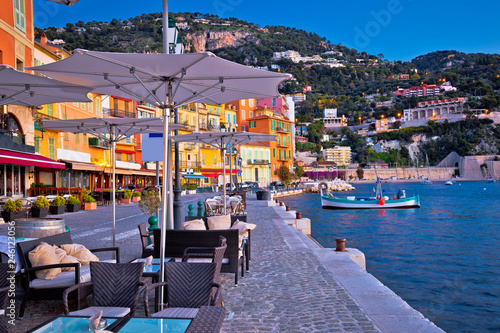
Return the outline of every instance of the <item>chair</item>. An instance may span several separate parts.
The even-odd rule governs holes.
[[[112,200],[111,197],[111,192],[109,191],[103,191],[103,196],[104,204],[108,205]]]
[[[9,271],[15,271],[15,268],[11,268],[9,263],[0,263],[0,332],[7,332],[7,324],[5,321],[5,315],[7,311],[7,308],[9,300],[8,294],[10,289]]]
[[[208,217],[218,215],[217,211],[213,209],[209,202],[205,201],[204,200],[205,212],[206,216]]]
[[[232,201],[231,204],[231,215],[236,216],[241,216],[246,215],[246,211],[244,209],[242,201],[237,201],[239,202]]]
[[[101,204],[102,206],[104,203],[104,196],[103,192],[97,191],[93,193],[93,197],[96,201],[96,202]]]
[[[124,317],[128,315],[134,316],[136,309],[138,298],[141,291],[139,288],[145,284],[141,280],[145,263],[114,263],[92,262],[90,264],[91,281],[75,285],[65,290],[63,294],[64,315],[79,316],[91,316],[103,310],[103,317]],[[89,307],[81,310],[70,312],[68,302],[68,294],[82,287],[92,287],[93,300],[94,306]]]
[[[167,308],[151,315],[155,317],[186,318],[194,318],[198,312],[201,306],[216,306],[216,300],[220,298],[220,285],[214,282],[217,264],[213,263],[168,262],[165,262],[165,269],[166,281],[161,283],[157,283],[145,288],[144,299],[144,305],[146,312],[146,316],[151,316],[150,313],[148,299],[148,293],[152,290],[161,286],[165,286],[166,304]],[[215,294],[212,293],[215,288]]]
[[[227,247],[227,241],[225,237],[219,235],[219,245],[216,247],[189,247],[184,250],[184,254],[182,258],[182,262],[189,262],[189,259],[194,259],[194,261],[201,259],[210,259],[217,264],[216,270],[216,274],[214,280],[215,283],[219,283],[220,273],[224,256],[225,251]]]
[[[150,235],[147,226],[147,222],[146,224],[145,222],[138,225],[139,232],[141,239],[142,249],[142,253],[141,258],[145,258],[154,254],[152,235]]]

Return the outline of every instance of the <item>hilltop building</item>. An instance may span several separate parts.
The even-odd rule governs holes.
[[[350,164],[351,162],[351,148],[348,146],[337,146],[333,148],[324,149],[323,151],[323,155],[325,162],[333,162],[338,166],[346,166]]]
[[[432,96],[436,96],[441,94],[441,90],[438,86],[434,85],[432,85],[422,84],[422,85],[406,89],[397,89],[399,90],[393,92],[394,95],[408,97],[417,96],[415,97]]]

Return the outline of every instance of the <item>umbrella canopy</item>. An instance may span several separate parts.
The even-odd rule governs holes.
[[[146,54],[97,52],[78,49],[69,57],[61,61],[30,68],[36,71],[59,80],[92,87],[94,92],[109,95],[137,100],[154,104],[160,107],[165,106],[166,95],[172,108],[186,103],[199,102],[218,104],[241,99],[274,97],[278,95],[277,87],[282,81],[292,77],[288,74],[278,73],[253,68],[222,59],[209,52],[175,55],[177,54]]]
[[[16,70],[10,66],[6,65],[0,65],[0,105],[4,105],[8,104],[35,107],[46,104],[62,102],[89,102],[91,101],[87,96],[91,88],[76,85],[26,73],[25,72]]]
[[[69,6],[71,6],[80,1],[81,0],[48,0],[56,3],[63,4]]]
[[[112,190],[113,206],[112,213],[113,247],[115,247],[115,240],[116,232],[115,228],[116,220],[115,176],[115,149],[116,143],[132,135],[138,134],[155,133],[163,133],[164,129],[164,118],[159,117],[155,118],[99,118],[96,117],[92,118],[75,119],[61,120],[43,120],[42,129],[47,129],[63,131],[74,133],[89,133],[111,141],[112,171],[113,175]],[[171,131],[185,127],[182,125],[170,124]]]
[[[171,139],[176,142],[183,142],[204,143],[213,146],[220,150],[222,162],[223,162],[223,198],[224,214],[226,214],[226,197],[225,174],[225,150],[230,150],[237,145],[255,142],[270,141],[276,141],[276,136],[267,134],[247,132],[211,132],[199,133],[196,132],[188,134],[175,136]]]

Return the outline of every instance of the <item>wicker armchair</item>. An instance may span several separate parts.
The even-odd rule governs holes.
[[[231,208],[231,215],[234,216],[242,216],[247,215],[243,205],[242,201],[232,201],[230,202]]]
[[[7,324],[5,318],[6,310],[9,300],[8,294],[10,287],[10,282],[8,278],[10,274],[9,271],[15,271],[15,263],[14,268],[10,268],[11,264],[7,263],[0,263],[0,332],[7,332]]]
[[[220,214],[216,211],[218,210],[213,209],[209,202],[205,201],[204,202],[205,213],[207,217],[219,215]]]
[[[201,306],[216,306],[216,300],[220,298],[220,285],[214,282],[217,264],[213,263],[168,262],[165,262],[165,268],[166,282],[157,283],[145,288],[144,301],[146,316],[150,317],[148,293],[152,290],[161,286],[165,286],[166,304],[166,308],[151,315],[155,317],[186,318],[194,318],[198,312]]]
[[[138,289],[145,284],[141,280],[145,263],[114,263],[90,262],[91,282],[81,283],[66,289],[63,295],[64,315],[79,316],[91,316],[102,310],[103,312],[103,317],[123,317],[128,315],[134,316],[136,309],[139,294],[143,291]],[[69,293],[83,287],[89,287],[93,288],[92,292],[94,305],[85,309],[72,312],[69,311],[68,298]]]
[[[142,249],[142,253],[141,258],[145,258],[149,256],[154,255],[154,250],[152,246],[153,242],[152,237],[153,239],[153,236],[149,234],[148,228],[146,223],[142,223],[138,225],[139,232],[141,239]],[[148,240],[151,240],[151,244],[148,244]]]
[[[212,263],[213,262],[217,264],[216,269],[214,280],[215,283],[219,283],[220,277],[220,273],[224,256],[225,251],[227,247],[227,241],[225,237],[219,235],[219,245],[216,247],[189,247],[184,250],[184,254],[181,262],[189,262],[190,258],[196,261],[196,259],[212,259]]]

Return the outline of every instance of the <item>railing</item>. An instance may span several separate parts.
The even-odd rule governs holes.
[[[88,142],[89,147],[99,148],[106,149],[110,149],[109,145],[109,141],[98,138],[90,138],[89,137]]]
[[[106,116],[116,117],[125,118],[136,118],[136,114],[137,113],[128,111],[117,109],[115,109],[103,108],[103,115]]]
[[[201,166],[201,162],[197,161],[180,161],[179,164],[179,168],[183,169],[186,168],[195,168]]]
[[[188,121],[184,121],[180,124],[186,127],[179,130],[188,131],[194,131],[196,130],[196,126],[192,125],[189,124]]]
[[[207,129],[209,130],[218,131],[220,130],[220,126],[218,125],[208,124]]]
[[[192,143],[184,143],[184,150],[192,150],[196,148],[196,144]]]
[[[2,129],[0,129],[0,135],[2,135],[9,136],[13,143],[18,144],[26,144],[26,136],[20,132],[14,131],[9,131]]]
[[[277,132],[286,132],[286,133],[290,132],[290,130],[285,128],[281,126],[277,126],[276,129]]]
[[[248,159],[247,162],[248,165],[267,165],[271,162],[267,161],[269,160],[254,159]]]
[[[290,147],[290,145],[286,143],[280,142],[278,144],[279,147],[286,147],[286,148]]]
[[[202,129],[206,130],[207,128],[207,127],[206,123],[200,123],[199,126],[200,129]]]
[[[136,139],[133,137],[127,137],[127,138],[122,140],[117,143],[119,144],[123,144],[136,145]]]

